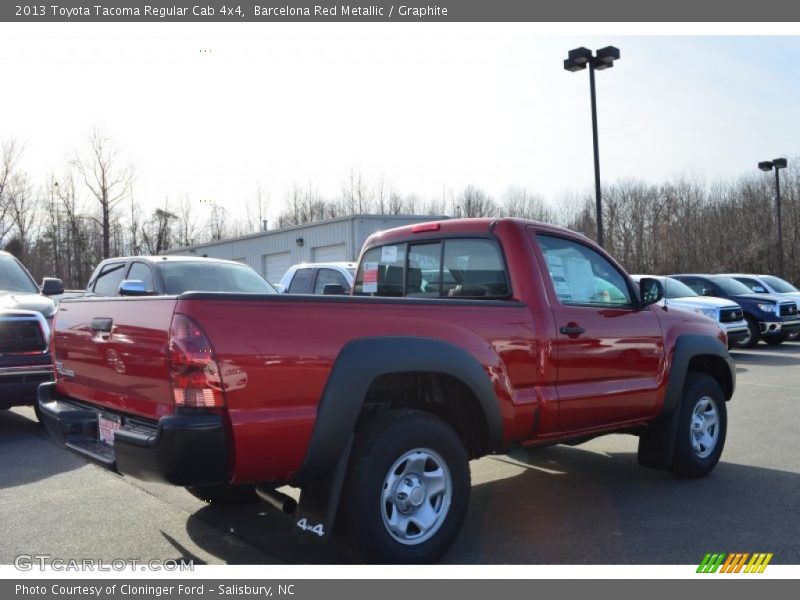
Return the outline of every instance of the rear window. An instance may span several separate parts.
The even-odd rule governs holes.
[[[276,294],[276,290],[260,275],[248,266],[230,263],[202,262],[165,261],[157,264],[165,283],[167,295],[175,295],[190,291],[249,293],[268,294]]]
[[[484,239],[448,239],[409,244],[389,245],[370,249],[364,254],[356,275],[354,294],[389,297],[495,299],[507,298],[511,293],[507,275],[499,248],[493,241]]]

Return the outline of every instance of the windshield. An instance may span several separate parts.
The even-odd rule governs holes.
[[[667,299],[672,299],[698,296],[698,294],[682,282],[673,278],[664,278],[661,283],[665,289],[665,295]]]
[[[723,289],[725,293],[732,295],[749,294],[753,293],[749,288],[740,282],[730,277],[716,277],[712,278],[713,282]]]
[[[158,264],[164,279],[167,295],[180,294],[187,291],[228,292],[243,293],[276,294],[275,288],[249,266],[237,264],[198,261],[194,262],[185,261],[166,261]]]
[[[0,255],[0,291],[39,294],[38,288],[18,261],[13,256],[7,255]]]
[[[765,276],[760,277],[771,287],[778,293],[789,293],[798,292],[797,288],[788,282],[784,280],[777,277],[771,276]]]

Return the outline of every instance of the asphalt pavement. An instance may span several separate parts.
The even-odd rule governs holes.
[[[710,475],[700,480],[682,481],[667,473],[643,469],[636,462],[636,438],[624,435],[605,436],[576,447],[558,446],[484,458],[472,463],[473,487],[469,515],[460,537],[442,562],[494,564],[697,564],[706,552],[773,552],[775,564],[800,564],[800,344],[787,343],[779,347],[760,346],[753,350],[732,353],[737,363],[737,392],[728,406],[729,423],[727,443],[720,463]],[[289,519],[260,503],[236,508],[205,505],[180,488],[136,481],[109,473],[54,445],[28,408],[0,411],[0,564],[11,564],[19,554],[46,554],[56,558],[133,559],[191,559],[200,564],[337,563],[346,560],[336,543],[322,547],[297,541]]]

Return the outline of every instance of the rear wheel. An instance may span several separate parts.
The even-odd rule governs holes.
[[[390,410],[369,420],[357,432],[351,463],[339,505],[342,529],[360,560],[381,563],[414,563],[435,561],[445,553],[457,537],[466,516],[470,492],[470,476],[467,452],[456,433],[447,423],[428,413],[409,410]]]
[[[258,499],[254,485],[243,484],[245,485],[225,485],[193,486],[184,488],[192,495],[199,499],[212,504],[227,505],[233,505],[254,502]]]
[[[754,320],[747,317],[748,335],[735,343],[735,347],[740,348],[752,348],[756,346],[760,338],[760,331],[758,323]]]
[[[719,460],[725,443],[727,424],[726,401],[723,393],[717,381],[707,374],[691,372],[687,376],[686,386],[680,408],[674,455],[670,469],[675,475],[685,478],[694,478],[704,476],[714,468]]]

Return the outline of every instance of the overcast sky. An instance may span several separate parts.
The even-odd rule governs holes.
[[[541,28],[522,24],[384,24],[44,25],[0,24],[0,64],[4,84],[0,99],[0,139],[13,135],[25,144],[24,166],[38,179],[60,166],[95,124],[112,137],[136,170],[136,197],[147,207],[188,192],[193,200],[216,200],[236,212],[261,184],[270,195],[273,218],[292,184],[313,185],[325,196],[339,195],[351,167],[372,183],[382,176],[396,190],[434,197],[472,183],[497,196],[509,185],[523,185],[553,201],[593,186],[588,73],[566,73],[561,65],[568,49],[581,45],[596,48],[611,44],[621,48],[622,58],[615,68],[597,74],[603,182],[635,176],[656,182],[682,173],[713,180],[754,172],[757,161],[784,155],[800,155],[800,37],[542,36]]]

